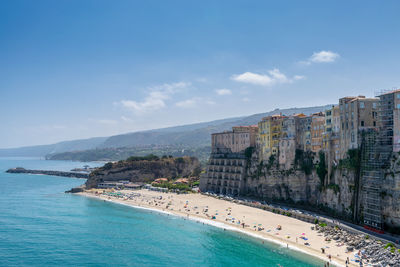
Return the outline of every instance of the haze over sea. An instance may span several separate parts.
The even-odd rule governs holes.
[[[149,211],[142,210],[71,194],[65,194],[64,191],[84,183],[83,179],[66,178],[49,176],[5,173],[6,169],[19,166],[34,169],[69,170],[75,167],[82,167],[83,162],[49,161],[26,158],[0,158],[0,266],[109,266],[113,265],[124,266],[277,266],[290,267],[322,266],[321,262],[308,256],[287,249],[274,244],[264,244],[259,240],[244,235],[223,230],[215,227],[176,217]],[[90,163],[91,166],[96,166],[100,163]]]

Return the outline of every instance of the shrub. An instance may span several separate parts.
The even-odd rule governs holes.
[[[112,168],[113,167],[113,163],[111,162],[109,162],[105,164],[102,168],[104,170],[108,170]]]
[[[141,161],[143,160],[148,161],[159,160],[159,157],[153,154],[148,154],[150,155],[142,156],[132,156],[128,158],[127,157],[127,161]]]
[[[306,151],[306,152],[300,149],[296,149],[295,152],[295,165],[300,167],[301,170],[307,175],[311,174],[313,167],[314,167],[313,162],[313,156],[312,152],[308,151]]]
[[[384,247],[385,249],[389,248],[393,249],[391,248],[395,248],[395,247],[393,243],[387,243]]]
[[[322,186],[323,186],[325,182],[325,178],[327,174],[327,168],[325,160],[325,154],[323,151],[319,151],[319,162],[316,168],[316,171],[319,178]]]

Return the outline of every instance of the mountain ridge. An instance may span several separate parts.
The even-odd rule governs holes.
[[[277,109],[263,113],[259,113],[247,116],[235,117],[185,125],[174,126],[164,128],[120,134],[107,137],[95,137],[91,138],[59,142],[54,144],[46,145],[29,146],[17,148],[0,149],[0,156],[25,156],[44,157],[48,155],[53,155],[64,152],[81,151],[96,149],[128,147],[155,146],[181,146],[200,147],[209,146],[210,138],[210,134],[214,132],[218,132],[226,130],[230,130],[232,126],[239,125],[249,125],[256,124],[263,117],[281,113],[286,115],[290,115],[296,113],[303,113],[308,114],[323,111],[333,105],[320,106],[297,108]]]

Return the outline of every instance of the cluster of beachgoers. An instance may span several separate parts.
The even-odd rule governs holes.
[[[182,194],[158,192],[144,189],[134,191],[128,190],[114,191],[110,189],[91,189],[80,194],[135,207],[157,210],[168,214],[175,215],[220,227],[229,230],[238,231],[261,239],[261,243],[265,240],[277,243],[289,249],[298,250],[322,259],[326,266],[399,266],[399,253],[392,253],[390,249],[385,249],[385,245],[374,239],[361,234],[357,235],[342,229],[338,226],[332,227],[325,224],[316,224],[299,220],[295,218],[244,205],[223,199],[218,199],[202,194]]]

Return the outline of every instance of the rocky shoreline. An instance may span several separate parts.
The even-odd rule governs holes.
[[[400,252],[393,243],[384,243],[380,240],[378,240],[365,234],[355,234],[336,226],[336,227],[329,226],[321,227],[317,225],[315,229],[319,234],[324,235],[326,241],[333,241],[341,245],[346,246],[346,250],[353,253],[357,257],[362,260],[364,264],[367,263],[377,267],[380,266],[400,266]]]
[[[49,175],[54,176],[58,176],[74,178],[79,178],[88,179],[89,175],[88,173],[67,172],[63,171],[43,170],[33,170],[27,169],[20,167],[16,167],[18,168],[12,168],[7,170],[6,172],[9,173],[17,173],[34,174]]]

